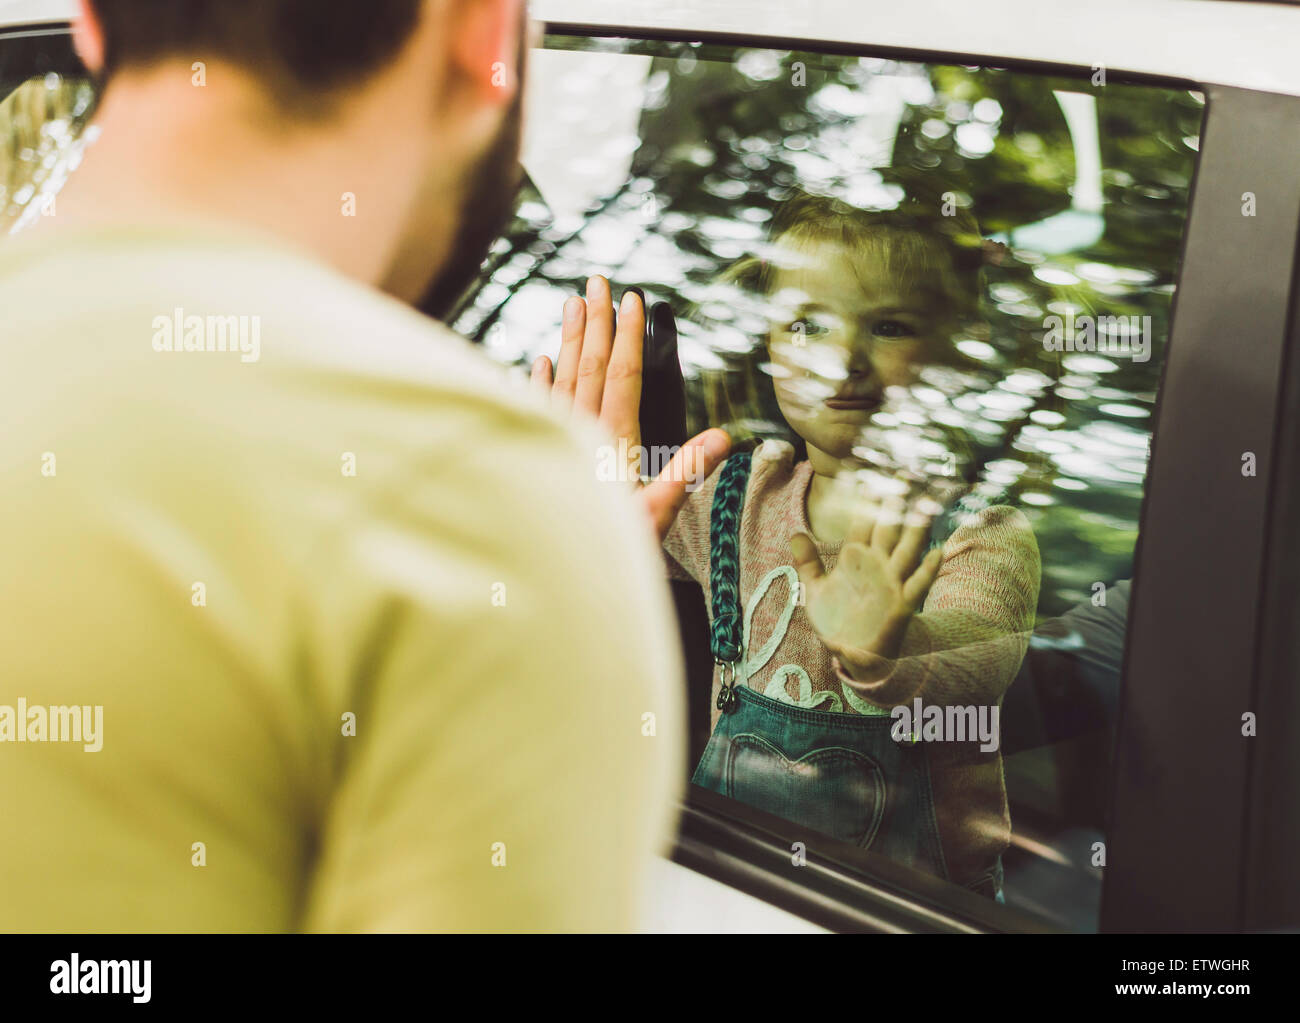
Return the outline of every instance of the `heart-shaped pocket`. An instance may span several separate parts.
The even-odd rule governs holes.
[[[818,832],[861,847],[869,846],[879,829],[885,808],[884,772],[874,760],[857,750],[838,746],[818,748],[792,761],[774,744],[751,732],[733,736],[725,773],[725,795]]]

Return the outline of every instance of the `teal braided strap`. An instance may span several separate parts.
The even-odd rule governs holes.
[[[752,460],[751,452],[741,452],[730,457],[722,467],[711,507],[710,530],[710,584],[712,619],[711,632],[711,650],[716,663],[724,666],[723,687],[718,699],[718,708],[728,712],[735,707],[735,668],[742,655],[742,616],[739,587],[739,531]],[[731,669],[728,681],[726,666]]]

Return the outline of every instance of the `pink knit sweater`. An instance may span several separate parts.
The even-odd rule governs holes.
[[[782,666],[797,665],[807,671],[813,694],[828,692],[818,710],[840,704],[846,713],[855,713],[854,702],[867,711],[911,704],[919,696],[924,705],[999,705],[1024,656],[1038,598],[1041,569],[1037,543],[1023,513],[998,505],[958,528],[945,545],[942,566],[921,611],[909,625],[900,655],[889,674],[870,684],[859,683],[837,670],[801,606],[795,608],[784,635],[769,658],[746,681],[751,688],[763,693]],[[978,742],[928,744],[939,834],[950,875],[958,884],[976,884],[1008,843],[1010,827],[1000,751],[980,752]],[[741,609],[748,616],[752,598],[772,569],[792,565],[788,541],[796,531],[811,535],[806,503],[813,472],[809,461],[795,463],[791,444],[769,440],[755,450],[739,536]],[[712,616],[709,585],[710,511],[719,473],[714,473],[687,501],[664,543],[671,576],[700,583]],[[789,598],[788,582],[777,577],[753,612],[747,649],[748,657],[774,636]],[[833,568],[841,543],[816,543],[826,570]],[[784,687],[791,700],[800,699],[798,682],[787,673]],[[721,685],[721,671],[715,669],[713,725],[717,723],[716,697]]]

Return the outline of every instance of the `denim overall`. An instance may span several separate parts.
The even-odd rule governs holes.
[[[713,620],[711,628],[712,653],[724,676],[717,704],[722,713],[692,778],[693,783],[805,827],[946,879],[947,872],[937,830],[927,751],[921,743],[891,738],[894,720],[888,711],[867,703],[844,687],[843,696],[859,714],[812,709],[819,704],[842,708],[839,693],[812,693],[808,673],[796,664],[779,667],[764,694],[744,684],[768,662],[783,637],[798,598],[797,575],[789,565],[769,573],[750,602],[742,627],[740,610],[738,534],[751,461],[748,452],[732,456],[723,467],[711,510],[710,582]],[[784,575],[789,595],[774,635],[753,650],[750,626],[756,606]],[[799,681],[799,700],[791,700],[785,687],[790,678]]]

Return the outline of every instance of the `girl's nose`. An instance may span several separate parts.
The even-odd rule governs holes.
[[[871,376],[875,370],[869,347],[865,345],[855,345],[850,349],[847,370],[851,378],[859,379]]]

